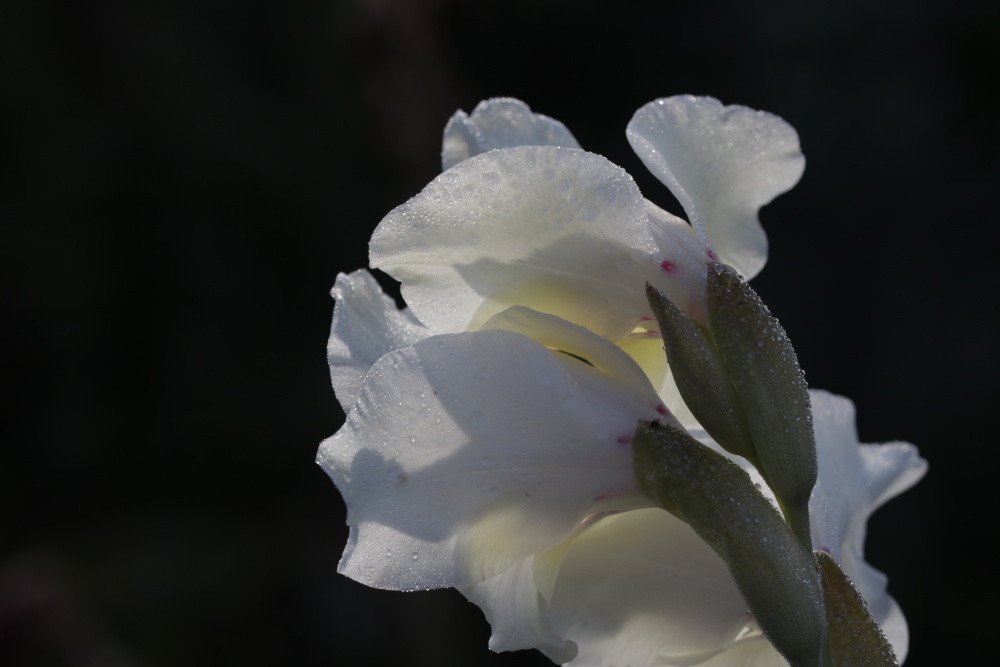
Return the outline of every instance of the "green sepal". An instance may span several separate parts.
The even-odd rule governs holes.
[[[817,667],[823,664],[826,622],[819,577],[811,550],[803,547],[778,512],[756,487],[747,473],[727,458],[702,444],[685,432],[665,423],[641,421],[633,436],[633,460],[635,477],[640,490],[661,507],[683,520],[725,561],[752,615],[777,650],[795,667]]]
[[[757,295],[731,267],[716,263],[709,265],[707,272],[707,304],[708,320],[716,347],[731,377],[747,420],[762,474],[775,495],[793,530],[805,546],[811,548],[808,512],[808,502],[817,478],[817,463],[809,398],[806,383],[793,349],[783,329]]]
[[[898,663],[891,646],[868,610],[864,599],[847,576],[833,558],[825,552],[815,552],[816,566],[822,582],[827,622],[827,632],[832,667],[896,667]]]
[[[660,328],[671,372],[684,401],[694,416],[718,444],[731,453],[744,457],[760,469],[746,417],[729,374],[711,339],[711,334],[699,328],[687,315],[656,288],[647,283],[646,288],[648,301]]]

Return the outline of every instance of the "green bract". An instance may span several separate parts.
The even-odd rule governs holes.
[[[719,444],[730,452],[747,458],[761,473],[774,492],[791,525],[804,545],[810,545],[808,503],[817,475],[815,447],[807,387],[793,349],[782,328],[753,290],[729,267],[713,262],[707,272],[707,325],[698,326],[657,289],[647,284],[647,295],[662,332],[667,355],[681,394],[694,415]]]
[[[696,441],[688,434],[668,424],[642,422],[636,430],[633,445],[636,480],[642,490],[661,506],[690,525],[725,561],[754,618],[775,647],[795,667],[820,667],[824,644],[825,618],[821,587],[810,550],[799,542],[777,511],[754,485],[747,473],[727,458]]]
[[[709,323],[720,355],[731,377],[747,420],[762,474],[774,492],[792,527],[804,544],[810,544],[808,506],[810,496],[817,477],[816,456],[807,386],[793,349],[784,331],[754,291],[731,268],[715,263],[708,271],[708,307]]]
[[[881,629],[871,616],[860,593],[833,558],[825,552],[816,552],[816,565],[821,577],[828,625],[828,639],[830,647],[831,663],[833,667],[893,667],[897,666],[896,656]]]

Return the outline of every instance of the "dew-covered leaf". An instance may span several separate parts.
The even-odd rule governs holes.
[[[775,494],[793,529],[799,536],[803,544],[811,548],[809,533],[808,502],[817,478],[817,461],[807,385],[790,342],[783,329],[757,295],[732,268],[721,264],[709,266],[707,291],[709,322],[717,349],[732,379],[745,413],[762,474]]]
[[[655,287],[647,284],[647,297],[660,329],[670,367],[684,402],[698,421],[719,445],[731,453],[744,457],[759,467],[748,425],[736,392],[722,359],[704,332],[679,308]]]
[[[827,629],[832,667],[897,667],[897,662],[893,650],[877,623],[872,617],[861,594],[833,558],[825,552],[816,552],[815,557],[823,588],[827,622]]]
[[[690,525],[725,561],[755,620],[777,650],[795,667],[819,666],[825,626],[823,604],[818,577],[811,552],[802,546],[778,512],[754,485],[747,473],[727,458],[697,441],[687,433],[664,423],[640,422],[633,436],[633,462],[637,484],[653,501]]]

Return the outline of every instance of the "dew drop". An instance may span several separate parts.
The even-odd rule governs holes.
[[[578,216],[580,220],[588,222],[596,220],[599,214],[599,208],[596,204],[588,203],[579,211]]]

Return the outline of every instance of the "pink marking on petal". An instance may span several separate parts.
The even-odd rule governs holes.
[[[705,253],[708,258],[713,261],[718,261],[718,258],[712,248],[706,246]]]
[[[642,316],[641,318],[640,316],[640,321],[650,321],[654,319],[654,317],[650,316]]]
[[[616,441],[619,444],[630,444],[632,439],[632,434],[625,434],[627,435],[622,435],[617,438]]]
[[[657,413],[663,416],[665,416],[669,414],[669,413],[666,407],[662,404],[658,404],[655,409]]]
[[[593,498],[593,502],[600,502],[616,494],[611,492],[607,492],[598,495]]]
[[[650,337],[659,337],[663,334],[658,330],[650,330],[646,332],[646,335]]]
[[[676,264],[667,260],[665,260],[660,264],[660,268],[665,272],[670,273],[674,272],[677,268]]]

